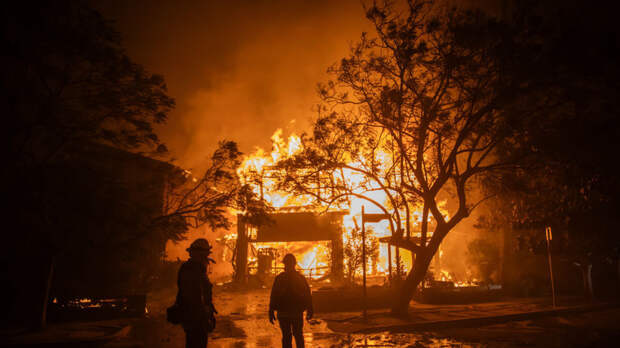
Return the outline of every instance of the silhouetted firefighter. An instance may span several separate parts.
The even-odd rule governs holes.
[[[206,270],[209,263],[215,261],[208,257],[211,253],[211,247],[206,239],[199,238],[195,240],[187,250],[190,255],[190,259],[181,265],[178,275],[178,290],[177,301],[175,305],[178,309],[180,320],[186,334],[186,348],[203,348],[207,346],[208,340],[208,333],[212,331],[215,327],[215,318],[214,316],[217,312],[214,307],[212,300],[212,284],[208,278]]]
[[[283,259],[285,270],[275,278],[270,297],[269,314],[269,321],[273,324],[276,312],[280,327],[282,331],[282,347],[287,348],[292,346],[292,338],[294,335],[297,348],[304,348],[303,329],[303,312],[307,311],[307,319],[310,320],[313,316],[313,309],[311,293],[305,277],[296,271],[295,267],[297,263],[295,256],[291,254],[286,254]]]

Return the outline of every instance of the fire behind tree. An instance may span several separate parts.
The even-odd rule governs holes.
[[[367,17],[375,27],[375,35],[365,34],[352,46],[350,54],[329,69],[334,79],[318,86],[321,101],[312,134],[285,144],[278,139],[270,160],[265,155],[247,159],[248,180],[255,183],[259,194],[277,207],[289,205],[311,205],[315,210],[348,209],[352,215],[343,222],[350,229],[356,224],[355,217],[363,203],[375,212],[384,214],[389,218],[374,229],[377,236],[388,237],[386,241],[415,255],[409,258],[409,271],[403,282],[392,308],[394,313],[404,313],[415,290],[424,279],[432,260],[446,236],[485,199],[477,199],[477,181],[501,171],[513,169],[527,148],[519,152],[523,125],[535,111],[543,110],[548,98],[527,98],[536,93],[536,87],[520,79],[518,58],[524,42],[507,22],[500,22],[481,13],[447,9],[439,2],[411,0],[399,8],[391,3],[375,4],[367,8]],[[454,197],[456,207],[448,213],[444,204],[447,197]],[[272,185],[279,191],[293,193],[289,198],[270,190]],[[497,155],[504,148],[512,148],[510,157]]]
[[[340,281],[354,281],[360,277],[362,272],[361,236],[362,206],[366,206],[366,214],[381,214],[391,208],[388,195],[377,187],[369,190],[364,184],[364,176],[350,169],[335,173],[336,179],[353,188],[354,193],[333,205],[324,204],[310,193],[300,195],[282,190],[281,182],[283,170],[278,165],[304,151],[301,138],[292,133],[285,141],[279,128],[272,136],[272,151],[268,153],[260,148],[245,158],[238,170],[240,180],[251,187],[256,195],[262,198],[275,209],[273,216],[277,227],[263,226],[246,226],[241,233],[246,233],[252,249],[247,260],[253,273],[259,274],[265,271],[264,259],[271,263],[290,251],[298,256],[298,265],[308,278],[317,280]],[[366,245],[368,252],[366,263],[368,276],[375,283],[383,283],[387,280],[398,279],[411,270],[414,260],[410,251],[390,244],[392,234],[389,220],[385,219],[366,225]],[[441,267],[442,252],[437,254],[434,264],[434,279],[438,281],[453,281],[456,286],[471,285],[476,279],[455,278],[451,272]],[[421,206],[415,206],[411,212],[414,238],[420,238]],[[320,181],[316,180],[317,191],[326,196],[333,195],[330,187],[319,187]],[[238,233],[230,233],[223,238],[233,245],[238,239]],[[442,199],[440,209],[447,215],[447,199]],[[359,164],[352,162],[348,166],[354,167]],[[434,226],[429,216],[427,222]],[[389,158],[389,154],[383,153],[384,158]],[[240,262],[237,258],[237,273]],[[322,175],[335,175],[326,173]]]

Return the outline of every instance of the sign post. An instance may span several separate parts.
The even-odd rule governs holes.
[[[362,204],[362,218],[361,216],[362,224],[362,252],[363,274],[363,316],[364,320],[367,320],[367,294],[366,271],[366,244],[365,221],[365,208]]]
[[[555,309],[556,305],[556,298],[555,293],[554,278],[552,264],[552,258],[550,250],[550,242],[552,239],[552,232],[551,227],[547,227],[545,230],[548,259],[550,276],[551,285],[552,293],[552,304]]]
[[[366,239],[365,222],[375,223],[380,221],[384,219],[388,219],[391,217],[387,214],[366,214],[364,205],[362,205],[362,215],[361,219],[362,225],[362,244],[363,282],[363,316],[364,320],[367,320],[367,293],[366,270]]]

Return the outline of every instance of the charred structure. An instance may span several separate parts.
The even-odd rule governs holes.
[[[241,214],[237,218],[237,235],[235,261],[235,281],[244,283],[249,273],[248,264],[249,246],[258,243],[303,242],[313,242],[328,241],[330,245],[330,264],[328,269],[319,269],[315,267],[301,270],[307,272],[312,278],[312,272],[321,274],[323,279],[329,279],[333,281],[341,281],[343,277],[343,271],[344,267],[342,217],[349,212],[330,212],[320,215],[310,212],[279,212],[271,215],[272,223],[257,228],[246,224]],[[274,272],[279,266],[281,255],[277,250],[267,253],[260,251],[268,249],[257,249],[255,255],[257,264],[256,273]]]
[[[162,214],[164,196],[172,178],[177,178],[179,169],[167,163],[96,143],[81,143],[66,147],[54,164],[35,172],[22,173],[12,195],[15,204],[10,211],[13,217],[9,237],[11,248],[3,254],[4,264],[20,263],[20,267],[11,267],[3,277],[10,294],[4,298],[7,310],[4,314],[26,320],[34,317],[44,303],[64,302],[74,298],[121,296],[145,293],[159,267],[167,239],[177,239],[184,230],[174,226],[152,225],[152,219]],[[25,194],[20,187],[31,187]]]

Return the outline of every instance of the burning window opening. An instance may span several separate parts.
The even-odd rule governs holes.
[[[298,261],[298,270],[304,274],[308,279],[321,281],[322,280],[330,281],[329,277],[331,260],[331,242],[325,241],[320,241],[316,242],[257,242],[251,244],[251,256],[248,257],[248,271],[250,275],[256,275],[260,277],[264,277],[268,275],[274,275],[284,270],[281,261],[285,254],[290,253],[297,255]]]

